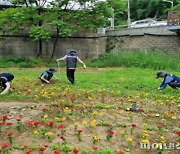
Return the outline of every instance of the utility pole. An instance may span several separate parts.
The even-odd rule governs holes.
[[[111,7],[112,11],[111,24],[111,28],[114,29],[114,9],[112,8]]]
[[[128,21],[127,19],[128,27],[129,27],[131,22],[130,15],[130,4],[129,0],[127,0],[127,3],[128,7],[127,5],[128,9],[127,12],[128,10]]]
[[[171,8],[173,8],[173,2],[168,0],[162,0],[162,1],[171,3]]]

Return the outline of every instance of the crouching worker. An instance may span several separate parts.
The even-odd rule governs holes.
[[[163,81],[158,89],[158,90],[162,90],[162,89],[166,88],[167,84],[168,85],[172,88],[175,89],[180,88],[180,78],[174,75],[162,72],[157,72],[156,76],[157,75],[156,79],[157,78],[163,78]]]
[[[3,90],[0,94],[2,95],[7,93],[9,91],[10,87],[10,83],[8,83],[14,79],[14,75],[13,75],[9,73],[1,73],[0,76],[0,87],[4,88],[3,89]]]
[[[55,79],[59,79],[53,75],[55,74],[53,73],[58,72],[53,68],[51,68],[43,72],[39,78],[41,81],[49,84],[51,82],[49,82],[53,76]]]

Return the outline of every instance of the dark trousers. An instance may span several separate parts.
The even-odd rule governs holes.
[[[168,84],[171,88],[175,89],[180,88],[180,83],[178,82],[172,82]]]
[[[66,69],[67,73],[67,77],[69,81],[73,84],[74,84],[74,77],[75,69]]]

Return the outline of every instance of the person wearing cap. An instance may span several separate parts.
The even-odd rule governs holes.
[[[14,75],[13,75],[10,73],[1,73],[0,76],[0,87],[4,88],[3,89],[3,90],[0,94],[1,95],[5,94],[9,91],[10,87],[10,83],[8,83],[14,79]]]
[[[76,55],[76,51],[73,49],[71,49],[68,54],[63,57],[56,60],[56,62],[60,61],[61,60],[66,60],[66,74],[69,81],[73,84],[74,84],[75,78],[74,79],[74,74],[76,69],[77,61],[78,61],[82,64],[85,69],[86,67],[86,66],[82,60]]]
[[[55,74],[53,73],[58,72],[53,68],[51,68],[43,72],[39,78],[41,81],[49,84],[51,82],[49,82],[51,79],[53,77],[57,79],[59,79],[53,75]]]
[[[171,88],[176,89],[180,87],[180,78],[174,75],[163,72],[157,72],[156,80],[158,78],[163,78],[163,80],[161,84],[158,89],[159,90],[165,89],[167,86],[168,84]]]

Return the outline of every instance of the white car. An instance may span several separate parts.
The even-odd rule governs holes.
[[[152,19],[143,19],[145,20],[140,20],[132,22],[129,27],[130,28],[134,28],[147,27],[156,26],[160,26],[167,25],[167,21],[156,21]]]

